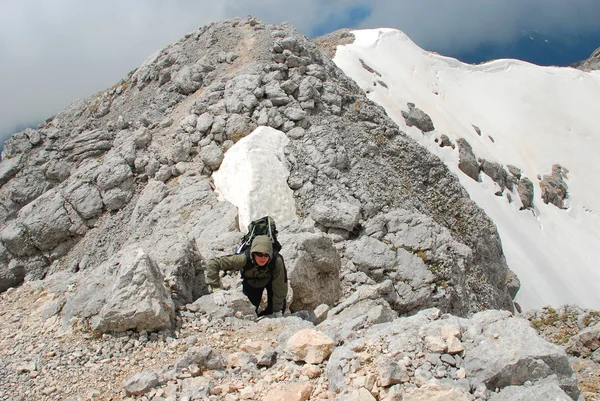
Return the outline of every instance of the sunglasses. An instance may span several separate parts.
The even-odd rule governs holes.
[[[267,258],[271,256],[267,253],[253,253],[254,256],[262,258]]]

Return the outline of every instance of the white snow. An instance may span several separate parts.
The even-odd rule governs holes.
[[[600,76],[599,72],[587,73],[570,68],[542,67],[515,60],[497,60],[479,65],[468,65],[454,59],[429,53],[416,46],[404,33],[391,29],[355,30],[356,41],[352,44],[338,47],[334,62],[367,92],[370,98],[384,107],[390,116],[406,133],[442,159],[465,187],[471,197],[496,222],[509,267],[519,276],[521,287],[516,299],[524,310],[550,305],[559,306],[569,302],[585,307],[600,308],[600,156],[600,132],[598,120],[600,100]],[[468,140],[478,158],[519,167],[535,186],[534,211],[519,211],[520,203],[516,190],[512,193],[513,203],[494,195],[499,186],[482,173],[482,183],[475,182],[458,169],[458,149],[441,148],[433,141],[442,134],[447,134],[454,143],[459,136]],[[565,211],[543,203],[537,175],[550,174],[553,163],[568,168],[569,206]],[[437,130],[424,135],[416,128],[406,126],[401,110],[408,110],[407,102],[411,102],[430,115]],[[363,69],[359,59],[380,73],[380,77]],[[483,133],[480,137],[471,125],[477,125]],[[374,83],[378,80],[385,82],[389,89]]]
[[[227,151],[220,167],[213,175],[214,181],[218,195],[238,207],[239,227],[242,232],[246,232],[248,224],[253,220],[269,215],[274,218],[278,225],[288,223],[296,220],[296,209],[292,191],[287,184],[289,174],[284,149],[289,140],[284,133],[273,128],[261,126],[256,129],[249,135],[243,138]]]

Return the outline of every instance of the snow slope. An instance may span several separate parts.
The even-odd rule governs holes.
[[[522,285],[516,299],[524,310],[549,305],[557,306],[567,303],[574,303],[584,307],[600,308],[600,264],[598,254],[600,247],[600,132],[598,121],[600,99],[600,72],[587,73],[570,68],[542,67],[515,60],[497,60],[479,65],[464,64],[454,59],[427,52],[417,46],[402,32],[391,29],[353,31],[357,40],[352,44],[338,47],[334,62],[367,92],[370,98],[384,107],[391,118],[409,135],[442,159],[457,176],[475,202],[484,209],[497,225],[509,267],[519,276]],[[513,203],[494,195],[499,187],[482,172],[483,183],[475,182],[458,169],[458,149],[441,148],[433,141],[442,134],[447,134],[454,143],[461,136],[469,142],[478,158],[519,167],[535,184],[534,210],[518,210],[521,205],[516,190],[512,195]],[[538,176],[550,174],[553,163],[568,168],[569,203],[566,211],[542,202]],[[400,111],[408,110],[407,102],[411,102],[431,116],[436,128],[434,132],[423,134],[414,127],[407,127]],[[361,65],[359,58],[381,75],[370,72]],[[481,129],[481,136],[474,131],[473,124]]]

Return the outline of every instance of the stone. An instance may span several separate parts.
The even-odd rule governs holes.
[[[99,276],[90,275],[86,284],[80,286],[78,295],[88,299],[90,305],[102,305],[95,313],[90,320],[90,325],[93,331],[101,333],[108,332],[123,332],[131,329],[152,331],[171,327],[175,312],[174,304],[163,283],[164,279],[155,261],[140,248],[129,250],[124,250],[115,258],[106,262],[97,268],[100,273],[103,269],[112,270],[108,268],[115,263],[118,267],[107,278],[104,273]],[[104,283],[101,287],[97,285],[95,279]],[[88,291],[95,291],[92,298]],[[103,303],[94,304],[95,299]],[[76,296],[72,301],[77,303]],[[105,291],[100,291],[103,286]]]
[[[544,175],[540,183],[540,187],[542,194],[542,199],[545,204],[553,204],[561,209],[565,208],[565,200],[568,194],[568,187],[564,179],[568,171],[558,164],[552,166],[552,175]]]
[[[372,395],[370,391],[363,387],[363,388],[356,389],[349,393],[346,399],[349,401],[376,401],[377,399]]]
[[[328,358],[332,351],[335,345],[332,339],[320,331],[309,329],[305,329],[298,332],[288,339],[286,346],[286,352],[290,353],[296,361],[303,361],[312,364],[319,364]]]
[[[179,371],[193,364],[194,364],[201,368],[212,370],[222,369],[225,365],[223,359],[219,353],[213,349],[208,347],[201,346],[199,347],[193,347],[186,351],[184,355],[175,362],[174,367],[177,371]]]
[[[522,205],[521,210],[526,209],[531,209],[533,206],[534,189],[534,185],[529,178],[525,177],[518,181],[517,185],[517,189]]]
[[[406,390],[402,399],[404,401],[473,401],[474,397],[470,394],[460,389],[452,387],[446,384],[427,384],[419,388],[412,390]]]
[[[416,127],[424,133],[436,130],[430,116],[420,109],[416,107],[414,103],[407,103],[409,111],[402,110],[402,115],[405,119],[406,123],[409,127],[414,126]]]
[[[457,142],[459,150],[459,169],[474,180],[476,181],[480,181],[479,173],[480,169],[477,159],[469,143],[463,138],[459,138]]]
[[[408,382],[410,379],[405,365],[396,362],[388,358],[381,358],[376,361],[376,364],[379,376],[379,381],[380,385],[385,387],[404,382]]]
[[[153,372],[142,372],[144,373],[139,373],[128,379],[123,383],[123,387],[127,395],[134,395],[136,396],[145,394],[158,385],[159,381],[158,375]]]
[[[224,154],[220,147],[211,143],[210,145],[203,147],[200,152],[200,157],[204,165],[214,170],[218,169],[224,159]]]
[[[283,384],[269,391],[263,399],[265,401],[278,401],[282,400],[291,401],[304,401],[309,400],[313,391],[313,386],[309,383],[296,383],[294,384]]]
[[[358,223],[360,219],[360,206],[353,204],[329,201],[325,201],[314,204],[309,211],[312,218],[318,223],[328,228],[340,228],[348,231],[352,231]]]
[[[303,310],[313,311],[318,306],[322,304],[333,305],[338,301],[341,295],[341,286],[340,279],[341,261],[340,256],[331,239],[321,234],[302,233],[294,235],[280,235],[280,241],[286,245],[281,252],[286,261],[289,283],[293,290],[294,296],[289,308],[292,312]]]

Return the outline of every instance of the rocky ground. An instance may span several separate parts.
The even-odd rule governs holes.
[[[0,400],[188,400],[199,399],[222,400],[279,400],[336,399],[337,394],[331,391],[326,371],[328,363],[316,348],[301,361],[293,362],[292,353],[276,356],[281,340],[310,325],[296,317],[255,321],[235,318],[211,319],[200,312],[180,311],[177,330],[171,332],[107,334],[95,337],[85,332],[63,332],[55,318],[43,319],[44,311],[55,297],[34,281],[1,294],[0,300]],[[592,351],[598,344],[598,328],[594,326],[600,314],[568,307],[557,310],[549,308],[525,316],[545,339],[564,346],[571,355],[571,365],[577,374],[581,393],[587,401],[600,400],[600,369],[597,363],[599,351]],[[364,359],[360,366],[353,366],[344,376],[347,383],[356,389],[344,400],[393,400],[422,399],[403,391],[418,380],[418,370],[408,369],[400,387],[384,383],[379,364],[377,369],[374,362],[387,352],[378,345],[358,350]],[[444,365],[455,378],[464,378],[464,368],[460,369],[461,358],[456,366]],[[448,389],[447,399],[489,399],[489,395],[475,393],[472,398],[462,398]],[[591,342],[580,334],[587,331],[593,333]],[[433,365],[431,372],[438,377],[440,369]],[[420,356],[416,354],[411,357],[415,366]],[[578,342],[571,338],[579,333]],[[313,344],[319,343],[318,339],[312,338]],[[420,355],[431,360],[432,355]],[[445,353],[441,359],[448,359]]]

